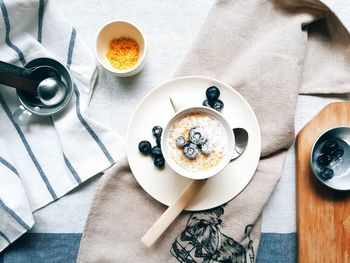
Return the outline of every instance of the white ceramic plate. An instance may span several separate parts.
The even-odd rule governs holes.
[[[169,99],[169,95],[175,92],[182,94],[187,98],[191,98],[191,105],[188,107],[201,105],[205,97],[205,92],[208,87],[214,85],[218,87],[221,93],[220,98],[224,103],[224,108],[221,113],[225,116],[233,128],[240,127],[245,128],[249,134],[249,140],[248,145],[243,155],[236,160],[232,162],[219,174],[209,179],[202,190],[190,204],[186,210],[193,211],[204,210],[216,207],[229,201],[239,194],[246,186],[253,176],[257,167],[260,156],[261,146],[261,137],[259,124],[253,111],[245,99],[236,91],[231,87],[217,80],[199,76],[189,76],[175,79],[165,83],[154,89],[149,93],[145,97],[138,106],[129,124],[128,135],[127,153],[130,167],[136,179],[143,189],[155,199],[168,206],[172,204],[190,181],[190,180],[176,174],[169,166],[165,165],[165,169],[159,170],[154,166],[151,157],[142,155],[138,149],[138,143],[142,140],[148,140],[155,146],[155,140],[152,134],[152,130],[153,126],[159,125],[164,128],[168,120],[175,114]]]

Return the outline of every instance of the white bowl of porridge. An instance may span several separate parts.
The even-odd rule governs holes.
[[[208,107],[192,107],[177,112],[170,120],[164,130],[161,142],[161,146],[165,160],[170,167],[178,174],[191,179],[205,179],[214,176],[224,169],[230,161],[235,144],[235,140],[232,128],[222,114]]]

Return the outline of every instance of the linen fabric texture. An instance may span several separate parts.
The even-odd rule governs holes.
[[[56,200],[94,175],[104,171],[116,162],[123,151],[124,139],[119,136],[111,130],[89,118],[87,113],[88,105],[96,76],[96,67],[94,58],[89,50],[78,36],[76,31],[60,12],[54,1],[34,0],[0,0],[0,60],[21,66],[36,58],[43,57],[49,57],[57,60],[67,67],[70,71],[74,81],[74,95],[67,108],[63,111],[51,117],[43,117],[33,116],[29,124],[21,127],[15,123],[12,114],[20,105],[16,92],[12,87],[0,86],[0,252],[33,226],[34,222],[32,212]]]

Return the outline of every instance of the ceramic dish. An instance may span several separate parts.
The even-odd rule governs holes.
[[[337,127],[326,131],[316,140],[314,144],[312,149],[310,158],[311,164],[312,169],[315,176],[321,183],[333,189],[338,190],[350,190],[350,127]],[[320,165],[318,159],[324,151],[324,146],[327,141],[335,141],[339,148],[340,145],[343,152],[342,156],[338,158],[334,157],[331,162],[327,165]],[[321,176],[321,170],[325,167],[332,170],[334,174],[332,178],[326,179]]]
[[[225,106],[221,113],[233,128],[240,127],[245,128],[249,134],[249,141],[245,152],[240,158],[228,164],[225,169],[218,174],[208,180],[206,184],[202,190],[185,210],[195,211],[209,209],[223,204],[229,201],[240,193],[247,185],[252,178],[257,167],[260,156],[261,146],[261,137],[259,125],[255,115],[253,111],[245,99],[236,91],[231,87],[222,82],[212,79],[199,76],[189,76],[172,80],[161,85],[150,92],[140,103],[130,121],[128,132],[127,154],[130,167],[136,179],[143,189],[155,199],[166,205],[172,204],[191,180],[178,175],[167,165],[161,170],[155,167],[149,156],[143,156],[138,149],[138,143],[142,140],[148,140],[154,145],[155,141],[152,135],[152,127],[156,125],[165,126],[169,120],[174,114],[174,110],[169,100],[169,96],[174,93],[184,94],[184,98],[190,98],[188,107],[201,106],[205,96],[205,92],[208,87],[215,85],[221,90],[220,99],[224,100]]]
[[[145,65],[146,60],[147,48],[147,43],[143,33],[137,26],[129,22],[125,21],[113,21],[106,24],[98,31],[95,42],[95,54],[96,58],[102,67],[114,75],[118,77],[127,77],[135,75],[143,69]],[[127,70],[120,70],[112,66],[108,60],[106,56],[110,43],[114,39],[122,38],[120,37],[130,38],[137,42],[139,49],[139,60],[135,66]]]
[[[225,168],[230,161],[234,151],[235,139],[232,129],[230,125],[222,115],[217,111],[207,107],[193,107],[184,109],[176,113],[171,119],[167,125],[164,129],[161,142],[161,148],[165,159],[167,164],[176,172],[180,175],[190,179],[198,180],[203,179],[207,179],[217,174]],[[224,151],[223,157],[215,166],[208,168],[204,170],[188,170],[176,163],[171,153],[174,149],[170,146],[173,142],[175,145],[175,139],[171,140],[170,141],[168,137],[169,131],[174,123],[185,116],[187,116],[192,113],[201,114],[208,116],[210,116],[222,125],[222,130],[224,131],[220,137],[226,137],[226,140],[222,143]],[[206,156],[205,162],[208,163],[208,158],[216,155]],[[177,157],[178,147],[175,147],[176,152],[175,155]],[[215,130],[218,130],[217,125]],[[223,140],[222,138],[219,139]]]

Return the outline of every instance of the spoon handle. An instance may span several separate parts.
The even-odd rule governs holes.
[[[12,64],[1,61],[0,62],[0,72],[4,72],[9,74],[24,78],[31,78],[31,75],[33,71],[30,69],[25,68],[16,66]]]
[[[186,186],[186,187],[183,191],[175,201],[174,204],[170,205],[167,209],[157,221],[153,225],[141,239],[142,243],[147,247],[151,247],[158,239],[163,233],[177,217],[188,205],[199,192],[205,184],[207,180],[194,180]]]
[[[32,71],[32,70],[24,68],[18,67],[14,65],[1,61],[0,62],[0,84],[6,85],[18,89],[22,90],[26,92],[35,93],[38,85],[38,83],[30,78]]]

